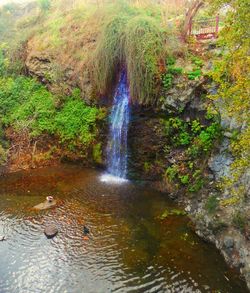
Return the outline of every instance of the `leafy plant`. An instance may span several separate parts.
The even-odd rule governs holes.
[[[163,85],[166,90],[170,88],[171,88],[173,81],[173,75],[169,73],[167,73],[163,75],[162,78]]]
[[[202,76],[202,72],[201,69],[197,68],[191,71],[187,72],[188,79],[190,80],[194,80]]]
[[[165,176],[171,181],[173,181],[178,173],[178,167],[177,165],[173,165],[169,167],[168,167],[166,171],[165,172]]]
[[[179,176],[179,178],[181,182],[183,185],[187,185],[189,182],[189,175],[181,175],[183,176]]]

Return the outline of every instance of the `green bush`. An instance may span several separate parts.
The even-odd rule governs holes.
[[[177,165],[173,165],[169,167],[168,167],[166,171],[165,172],[165,176],[171,181],[173,181],[178,173],[178,167]]]
[[[166,90],[170,88],[171,88],[173,80],[173,75],[169,73],[167,73],[163,75],[162,78],[163,85]]]
[[[189,182],[189,175],[181,175],[183,176],[179,176],[179,178],[181,182],[183,185],[187,185]]]
[[[75,90],[71,96],[63,98],[64,102],[58,110],[56,106],[58,104],[59,98],[48,91],[45,87],[38,83],[34,79],[23,77],[19,77],[15,79],[10,77],[0,78],[0,117],[4,126],[12,126],[16,129],[20,130],[24,127],[29,130],[32,136],[37,136],[43,133],[56,134],[62,142],[67,141],[72,145],[82,144],[88,146],[94,139],[96,135],[96,124],[97,120],[104,118],[104,114],[101,110],[94,107],[87,106],[80,97],[80,90]]]
[[[73,95],[67,99],[64,105],[56,115],[54,119],[54,127],[55,131],[60,137],[62,142],[67,141],[72,141],[82,143],[88,145],[94,138],[96,133],[95,124],[98,117],[99,111],[98,109],[94,107],[86,106],[82,100],[77,96]]]
[[[172,56],[167,56],[166,60],[166,64],[169,66],[171,66],[175,64],[176,63],[176,59]]]
[[[188,79],[190,80],[194,80],[202,76],[202,72],[201,69],[197,68],[199,69],[195,69],[191,71],[187,72]]]

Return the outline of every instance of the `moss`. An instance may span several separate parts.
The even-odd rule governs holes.
[[[243,215],[240,211],[236,211],[233,215],[232,222],[235,227],[242,231],[244,230],[245,226],[247,221],[245,215]]]
[[[217,209],[219,205],[219,201],[216,196],[212,195],[214,196],[210,196],[207,200],[206,205],[205,203],[205,207],[209,214],[211,214],[215,213],[215,212]]]
[[[240,198],[237,196],[235,196],[233,197],[221,200],[220,202],[221,206],[224,206],[233,205],[239,202]]]
[[[170,216],[182,216],[186,215],[186,212],[184,210],[176,209],[172,209],[170,210],[165,210],[160,217],[161,220],[163,220]]]
[[[103,160],[102,162],[102,144],[100,143],[98,143],[94,145],[93,148],[93,158],[96,163],[101,164],[102,164]]]
[[[3,148],[1,144],[0,145],[0,166],[5,164],[7,161],[7,153],[5,149]]]

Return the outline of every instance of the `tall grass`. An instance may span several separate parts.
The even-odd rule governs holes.
[[[159,18],[154,16],[147,10],[135,8],[123,2],[123,7],[117,5],[113,14],[106,12],[104,15],[104,25],[101,32],[97,47],[93,55],[93,78],[96,89],[101,94],[108,94],[114,83],[117,74],[122,67],[126,68],[128,76],[132,100],[141,104],[150,104],[154,103],[160,89],[160,76],[161,76],[159,64],[163,60],[165,55],[164,42],[164,35]]]

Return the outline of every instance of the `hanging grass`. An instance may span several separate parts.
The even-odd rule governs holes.
[[[128,24],[125,31],[125,40],[124,49],[130,87],[131,96],[134,101],[138,100],[141,104],[150,104],[154,103],[160,88],[161,80],[160,67],[159,69],[160,60],[164,58],[164,49],[163,36],[156,22],[153,18],[146,16],[136,16]]]
[[[160,21],[155,17],[151,17],[147,11],[137,9],[126,6],[121,11],[118,6],[115,14],[105,13],[104,15],[107,19],[99,38],[97,47],[93,55],[93,76],[95,87],[101,95],[108,94],[115,82],[117,74],[121,69],[121,67],[126,67],[130,86],[131,97],[134,103],[147,104],[153,104],[157,97],[160,89],[161,79],[161,74],[159,65],[164,58],[165,54],[164,45],[164,34],[161,28]]]
[[[96,50],[94,56],[93,65],[93,73],[96,86],[98,93],[105,94],[111,87],[114,82],[115,78],[115,73],[117,69],[123,58],[123,53],[122,36],[124,33],[123,29],[126,24],[128,19],[126,15],[117,15],[109,21],[104,28],[104,31],[101,36]]]

